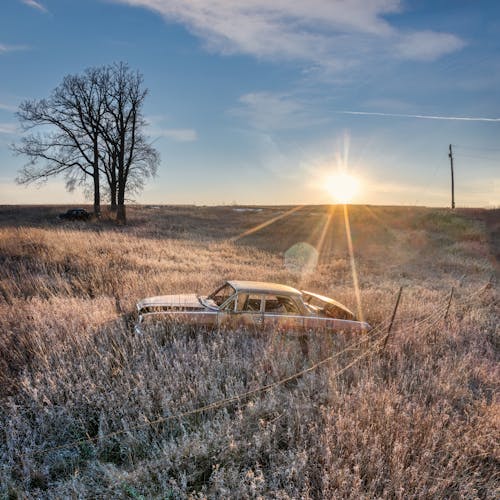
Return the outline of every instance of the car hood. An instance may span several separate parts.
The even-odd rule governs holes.
[[[206,309],[199,300],[197,294],[177,294],[175,295],[166,295],[149,297],[143,299],[137,303],[137,308],[139,311],[150,308],[164,308],[201,309]]]

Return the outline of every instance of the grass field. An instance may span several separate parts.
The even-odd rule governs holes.
[[[133,334],[129,316],[138,298],[166,293],[207,292],[227,278],[252,279],[280,282],[332,296],[356,311],[357,304],[342,207],[261,207],[244,211],[241,207],[130,207],[128,227],[117,227],[107,218],[86,223],[57,221],[61,207],[0,207],[0,498],[406,498],[495,498],[499,493],[500,438],[499,348],[496,276],[498,269],[500,211],[355,206],[348,209],[363,315],[376,329],[371,337],[311,335],[307,357],[294,337],[273,333],[187,331],[177,325],[142,336]],[[286,258],[300,241],[309,243],[319,254],[314,270],[289,266]],[[402,301],[385,350],[381,344],[399,287],[403,286]],[[320,362],[319,367],[238,401],[234,397],[287,378]],[[230,398],[226,403],[199,413],[192,410]],[[455,292],[445,319],[452,288]]]

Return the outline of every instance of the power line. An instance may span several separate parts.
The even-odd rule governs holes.
[[[323,359],[307,368],[277,381],[237,395],[210,403],[201,407],[165,417],[161,417],[154,420],[147,420],[145,423],[111,432],[104,435],[91,437],[91,436],[50,448],[29,452],[21,456],[35,456],[78,446],[87,443],[94,443],[100,440],[118,436],[130,432],[190,416],[225,407],[233,403],[244,401],[257,394],[267,392],[279,386],[313,371],[343,354],[356,348],[370,340],[375,332],[379,332],[382,328],[382,324],[371,332],[369,336],[328,357]],[[366,351],[356,358],[350,363],[332,375],[332,379],[338,377],[362,359],[366,357],[377,349],[387,335],[383,335]]]

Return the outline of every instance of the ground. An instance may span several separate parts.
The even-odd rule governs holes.
[[[495,498],[498,488],[500,411],[498,398],[499,350],[496,284],[498,269],[500,212],[496,210],[455,210],[408,207],[348,207],[353,253],[349,255],[343,207],[194,207],[138,206],[129,208],[129,225],[117,228],[108,216],[87,222],[62,222],[56,216],[68,207],[9,207],[0,209],[0,498],[116,497],[121,498],[259,498],[338,498],[407,497]],[[326,338],[311,332],[307,356],[295,336],[275,333],[189,331],[176,324],[139,336],[133,333],[130,320],[136,300],[148,295],[190,292],[204,293],[230,278],[275,281],[329,295],[361,313],[375,328],[371,335],[362,337],[340,334]],[[399,287],[404,287],[394,326],[384,348],[384,339]],[[354,288],[353,263],[359,280],[359,305]]]

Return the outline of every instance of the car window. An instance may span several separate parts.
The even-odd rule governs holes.
[[[208,299],[212,299],[217,305],[217,306],[221,306],[227,299],[235,293],[235,289],[227,283],[208,296]]]
[[[229,312],[233,312],[235,309],[235,298],[228,300],[223,304],[221,306],[220,310],[222,311]]]
[[[272,295],[267,295],[265,303],[265,312],[272,314],[300,314],[300,310],[295,302],[292,298],[288,296]]]
[[[237,312],[260,312],[261,309],[262,295],[258,294],[251,294],[239,293],[237,303]]]

